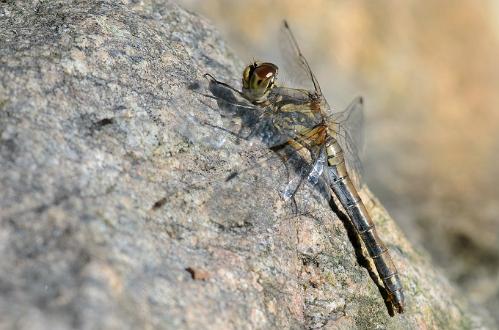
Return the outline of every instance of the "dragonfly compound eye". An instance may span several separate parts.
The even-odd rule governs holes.
[[[274,87],[274,82],[277,75],[278,67],[271,63],[266,63],[256,62],[246,67],[243,73],[243,92],[249,100],[255,103],[263,102],[271,89]]]

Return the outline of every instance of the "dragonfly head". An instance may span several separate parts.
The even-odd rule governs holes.
[[[270,91],[274,87],[274,83],[278,72],[278,67],[272,63],[264,62],[254,62],[246,67],[243,73],[242,83],[243,85],[242,92],[248,99],[254,103],[264,102]]]

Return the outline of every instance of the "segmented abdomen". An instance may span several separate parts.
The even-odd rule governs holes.
[[[378,235],[376,229],[372,220],[353,183],[348,174],[342,150],[336,139],[330,138],[326,145],[327,163],[327,174],[330,186],[342,205],[364,243],[376,267],[377,271],[385,286],[389,294],[392,301],[401,313],[402,312],[404,303],[404,298],[400,281],[397,270],[386,247]]]

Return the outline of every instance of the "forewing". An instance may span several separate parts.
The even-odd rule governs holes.
[[[225,132],[229,132],[240,140],[239,144],[250,143],[249,151],[234,158],[235,162],[233,170],[226,175],[226,182],[240,181],[249,186],[256,180],[261,183],[278,190],[282,198],[293,200],[296,193],[300,190],[304,183],[311,183],[314,190],[327,194],[327,189],[317,183],[322,172],[324,159],[320,159],[320,154],[302,147],[298,148],[288,143],[289,141],[297,138],[295,131],[291,129],[287,130],[282,122],[286,119],[275,114],[274,108],[251,104],[238,90],[208,75],[208,93],[203,96],[216,100],[221,115],[227,119],[231,126],[215,127]],[[285,96],[284,103],[294,103],[302,106],[308,102],[309,93],[304,90],[287,89],[285,93],[281,91],[280,96]],[[277,181],[283,183],[277,187],[271,183]],[[303,157],[303,153],[310,155],[307,159]],[[276,126],[276,121],[281,124]],[[238,127],[235,131],[232,127]],[[261,142],[255,144],[255,140]],[[228,124],[226,119],[224,125]]]
[[[238,91],[229,85],[219,81],[210,75],[206,75],[208,83],[208,89],[211,95],[204,95],[215,100],[220,110],[220,115],[224,118],[228,118],[234,122],[238,122],[238,125],[242,128],[255,128],[258,124],[259,119],[263,114],[263,109],[254,105],[249,101]]]
[[[284,78],[283,81],[292,85],[292,87],[305,89],[310,91],[314,91],[320,95],[322,94],[318,82],[309,65],[308,62],[302,53],[294,36],[287,22],[284,21],[279,34],[279,45],[281,53],[283,68],[282,73]]]
[[[269,148],[286,143],[289,138],[275,127],[274,122],[274,117],[270,108],[262,106],[255,105],[245,98],[243,94],[225,83],[221,82],[210,76],[207,76],[209,83],[208,88],[211,94],[206,96],[216,100],[222,116],[225,120],[224,127],[232,132],[240,138],[247,140],[257,140],[265,144]]]

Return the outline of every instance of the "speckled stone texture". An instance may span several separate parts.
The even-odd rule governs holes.
[[[245,177],[225,182],[225,178],[236,166],[245,166],[253,157],[254,145],[238,141],[232,135],[214,127],[223,124],[216,103],[190,88],[206,71],[237,85],[243,64],[233,56],[208,22],[168,1],[0,1],[0,325],[0,329],[176,329],[389,328],[396,329],[433,328],[452,329],[493,327],[488,317],[466,302],[430,263],[426,255],[412,248],[383,208],[366,189],[362,195],[400,271],[407,298],[407,313],[390,317],[378,289],[358,260],[342,223],[314,188],[306,187],[297,195],[305,212],[293,212],[277,191],[284,179],[265,165]]]

